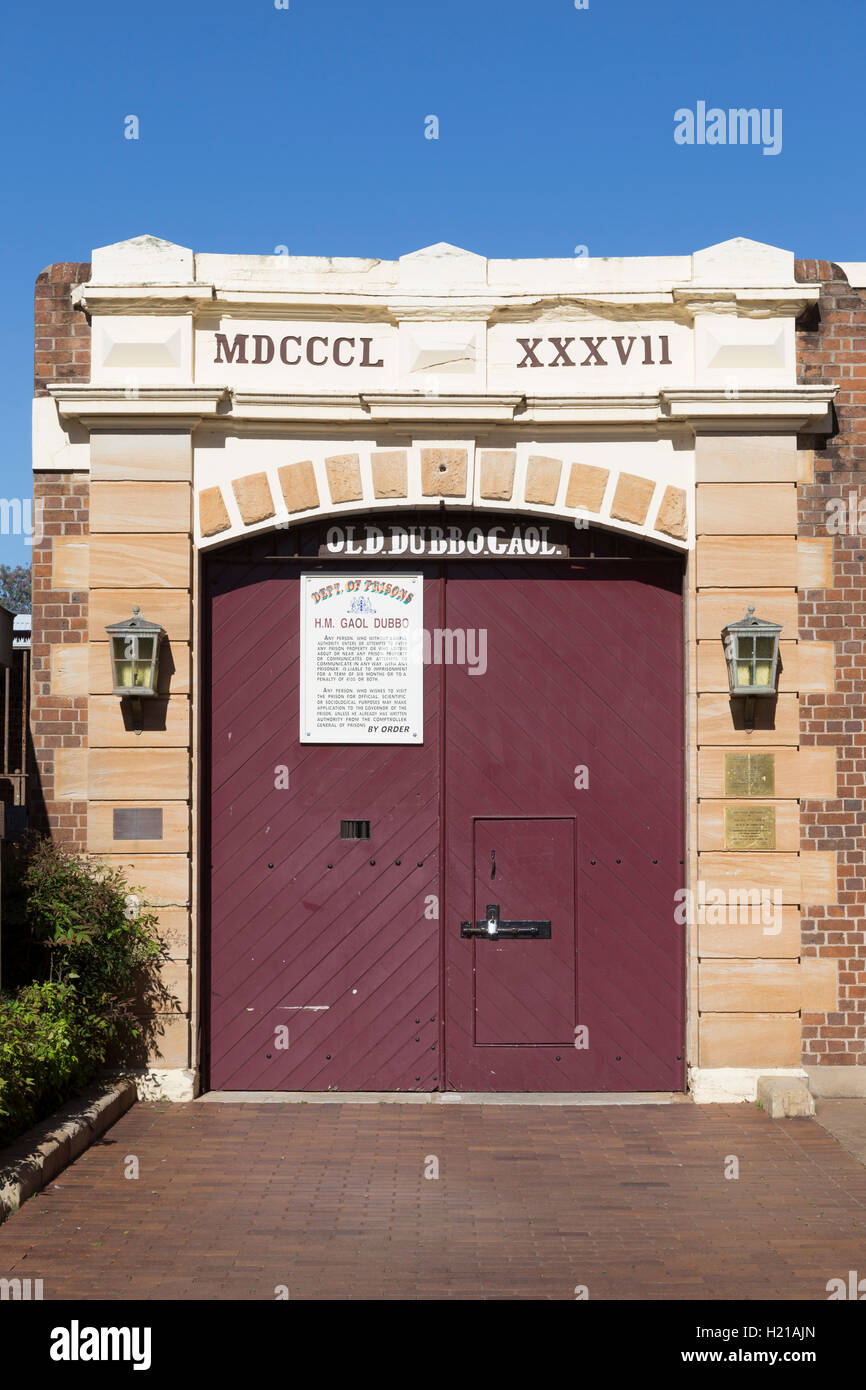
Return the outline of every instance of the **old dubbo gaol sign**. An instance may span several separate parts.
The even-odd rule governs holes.
[[[417,574],[374,574],[330,575],[319,573],[301,576],[301,632],[300,743],[422,743],[423,734],[423,577]]]

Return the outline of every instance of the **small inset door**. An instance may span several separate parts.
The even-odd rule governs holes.
[[[485,819],[474,822],[475,902],[471,926],[475,1044],[480,1046],[573,1045],[576,1022],[574,871],[574,821],[566,819]]]

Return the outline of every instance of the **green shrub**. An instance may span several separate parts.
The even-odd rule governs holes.
[[[98,1068],[79,1014],[77,997],[72,987],[61,983],[40,982],[25,986],[16,995],[0,999],[0,1140],[7,1141],[87,1084]]]
[[[119,870],[75,857],[46,839],[30,839],[22,850],[27,925],[33,941],[43,949],[41,978],[0,999],[0,1143],[7,1141],[77,1092],[93,1078],[109,1054],[139,1038],[143,1026],[133,1007],[157,987],[154,970],[162,951],[155,935],[156,913],[141,910]]]

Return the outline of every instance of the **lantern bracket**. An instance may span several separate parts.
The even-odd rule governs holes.
[[[124,699],[127,701],[133,718],[133,731],[139,737],[143,731],[143,709],[141,697],[136,696],[134,697],[122,697],[122,704]]]

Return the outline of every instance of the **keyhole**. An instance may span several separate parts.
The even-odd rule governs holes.
[[[491,880],[495,877],[496,868],[495,855],[495,849],[491,849]]]

